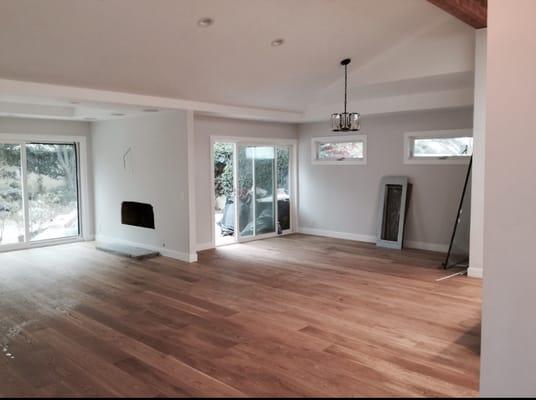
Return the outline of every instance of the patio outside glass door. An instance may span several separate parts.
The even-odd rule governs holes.
[[[238,214],[239,238],[249,238],[276,232],[276,226],[274,192],[275,155],[273,146],[252,146],[238,145],[238,166],[237,170],[238,192]]]
[[[284,231],[290,229],[290,217],[289,168],[289,147],[254,145],[239,145],[237,157],[238,162],[237,173],[238,238],[245,239],[275,235]]]

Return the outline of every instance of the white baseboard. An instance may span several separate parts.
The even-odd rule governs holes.
[[[206,243],[197,244],[196,249],[197,251],[201,251],[211,249],[215,248],[214,247],[214,245],[210,242]]]
[[[468,270],[468,276],[470,277],[483,279],[483,269],[481,268],[469,267]]]
[[[106,236],[98,234],[94,236],[96,241],[108,242],[112,242],[128,246],[140,247],[159,252],[163,256],[172,258],[183,261],[192,263],[197,261],[197,254],[190,254],[178,251],[172,250],[162,247],[154,246],[130,241]]]
[[[300,227],[299,230],[300,233],[319,236],[324,236],[334,238],[372,243],[376,243],[376,236],[370,235],[365,235],[334,231],[325,230],[321,229],[304,227]]]
[[[319,236],[324,236],[334,238],[372,243],[376,242],[376,235],[367,235],[342,232],[325,230],[321,229],[304,227],[300,227],[299,232],[301,233]],[[440,252],[446,253],[448,250],[448,245],[431,243],[416,241],[405,241],[403,246],[410,248]]]

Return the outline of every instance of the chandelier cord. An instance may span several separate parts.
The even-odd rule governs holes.
[[[344,107],[344,112],[346,115],[347,111],[347,65],[345,65],[345,90]]]

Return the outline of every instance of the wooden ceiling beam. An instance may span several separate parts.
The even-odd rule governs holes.
[[[454,16],[467,24],[468,24],[477,29],[483,28],[487,27],[487,0],[427,0],[431,3]]]

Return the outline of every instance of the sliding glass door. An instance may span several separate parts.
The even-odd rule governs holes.
[[[237,176],[235,180],[238,184],[237,197],[238,235],[238,239],[254,236],[256,232],[254,228],[255,224],[254,220],[255,210],[254,205],[255,201],[254,192],[254,148],[239,145],[237,157],[238,161]]]
[[[26,145],[27,173],[27,185],[30,241],[63,238],[77,236],[79,232],[77,173],[77,153],[75,144],[55,144],[31,143]]]
[[[238,218],[238,239],[248,239],[256,237],[274,235],[290,229],[290,210],[289,147],[241,145],[239,143],[237,156],[238,162],[237,174],[238,190],[237,212]]]
[[[77,146],[73,143],[44,143],[27,142],[23,143],[0,143],[0,245],[14,245],[47,240],[63,239],[76,237],[80,235],[79,212],[78,166]]]

